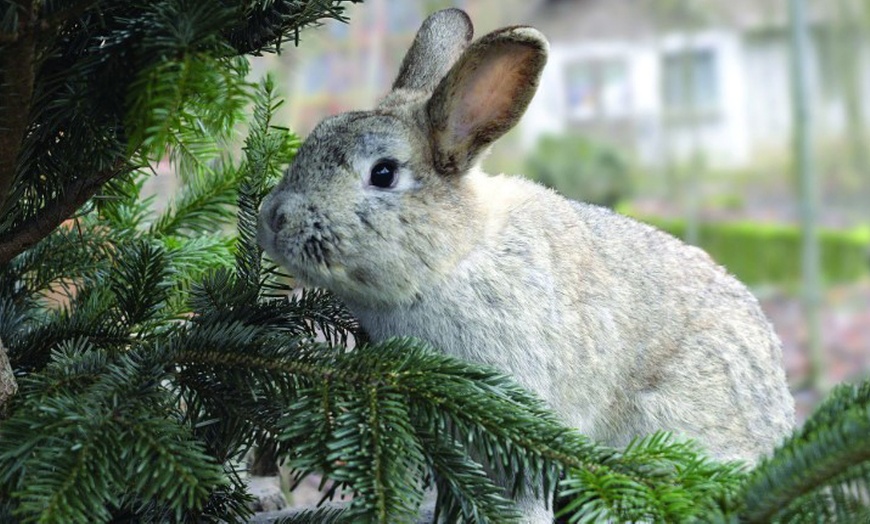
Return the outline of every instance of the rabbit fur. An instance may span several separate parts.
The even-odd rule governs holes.
[[[421,338],[450,355],[498,367],[544,398],[566,422],[598,441],[621,447],[637,436],[663,429],[696,439],[715,457],[753,462],[769,451],[794,427],[794,409],[781,360],[781,346],[752,294],[705,253],[658,230],[600,207],[574,202],[523,178],[486,175],[476,165],[490,144],[517,123],[534,94],[549,46],[540,32],[528,27],[505,27],[471,43],[472,25],[464,11],[450,9],[434,13],[424,22],[404,60],[392,90],[374,110],[344,113],[324,120],[310,134],[283,179],[262,204],[258,235],[262,249],[306,284],[330,289],[345,302],[374,341],[403,335]],[[391,188],[373,186],[372,167],[385,158],[392,162],[396,175]],[[553,514],[531,506],[529,521],[551,521]]]

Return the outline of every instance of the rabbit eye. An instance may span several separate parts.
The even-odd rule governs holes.
[[[397,179],[398,166],[396,161],[389,159],[383,159],[375,163],[371,170],[370,175],[369,183],[374,186],[380,188],[390,188],[394,187]]]

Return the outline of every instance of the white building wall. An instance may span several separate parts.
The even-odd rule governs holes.
[[[643,163],[658,164],[667,161],[686,161],[700,149],[709,165],[732,166],[746,163],[750,152],[749,123],[746,110],[747,100],[743,45],[738,35],[720,30],[690,35],[673,35],[658,42],[637,43],[617,42],[583,42],[567,44],[556,43],[551,46],[551,55],[542,77],[538,94],[532,101],[520,128],[522,144],[531,148],[540,135],[564,132],[572,119],[583,128],[583,119],[572,114],[567,104],[565,71],[568,64],[581,60],[625,60],[630,93],[626,115],[635,136],[625,145],[632,148]],[[716,57],[716,77],[719,83],[718,107],[715,116],[692,125],[667,125],[662,100],[662,67],[664,53],[701,48],[714,50]],[[606,117],[596,123],[606,123]],[[589,120],[590,126],[597,122]]]
[[[564,86],[561,79],[563,69],[564,53],[558,46],[552,46],[550,50],[550,56],[542,74],[538,90],[521,121],[519,128],[521,144],[526,149],[531,149],[539,137],[548,134],[559,134],[564,132],[566,127]]]
[[[660,111],[659,85],[660,81],[657,51],[649,47],[619,42],[585,42],[572,44],[556,44],[551,46],[548,63],[543,73],[537,94],[531,103],[522,121],[520,132],[522,144],[526,147],[532,147],[540,135],[565,132],[571,121],[578,125],[595,123],[595,118],[586,119],[569,108],[565,77],[566,68],[572,63],[585,60],[622,60],[626,65],[629,90],[628,103],[620,119],[637,122],[639,128],[652,127]],[[650,136],[638,143],[628,145],[649,151],[646,141],[658,139],[655,132],[641,134]]]
[[[789,58],[787,42],[780,38],[750,39],[744,43],[744,77],[747,83],[745,112],[748,124],[748,136],[753,154],[763,154],[771,150],[783,148],[789,139],[792,122],[789,71]]]
[[[664,138],[663,143],[672,161],[684,162],[699,154],[707,165],[714,167],[733,167],[745,164],[749,157],[748,124],[745,111],[746,83],[743,66],[744,51],[739,35],[724,31],[709,31],[696,33],[671,35],[662,40],[661,49],[664,54],[688,51],[711,51],[715,57],[714,63],[718,94],[714,110],[705,116],[690,123],[670,123],[665,119],[666,115],[661,113]]]

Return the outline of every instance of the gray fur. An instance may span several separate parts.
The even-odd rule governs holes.
[[[781,361],[781,346],[751,293],[701,251],[655,229],[599,207],[573,202],[524,179],[483,174],[475,165],[483,149],[518,121],[532,95],[545,61],[547,45],[541,34],[530,28],[508,28],[488,35],[470,46],[431,91],[400,88],[374,111],[347,113],[327,119],[310,134],[285,178],[262,205],[258,240],[269,255],[308,284],[329,288],[343,299],[375,341],[399,335],[421,337],[451,355],[495,366],[513,374],[524,386],[540,394],[571,426],[604,443],[620,447],[636,436],[663,429],[699,440],[714,457],[752,462],[770,451],[794,425],[794,410]],[[399,181],[393,189],[381,189],[368,184],[369,170],[380,158],[393,158],[399,167]],[[521,501],[529,522],[548,522],[553,518],[540,502]],[[408,61],[430,60],[433,54],[413,49],[399,78],[431,68]],[[415,45],[436,45],[432,36],[451,38],[465,30],[461,25],[453,31],[443,29],[415,40]],[[436,20],[459,20],[454,11],[450,16],[435,13]],[[427,77],[418,86],[433,85]]]
[[[405,90],[431,92],[465,50],[473,36],[473,26],[467,14],[459,9],[452,8],[439,11],[431,15],[424,21],[402,63],[398,74],[392,88],[393,97],[387,97],[380,105],[389,105],[389,101],[396,99],[395,94]]]

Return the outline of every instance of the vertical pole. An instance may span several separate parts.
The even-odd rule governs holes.
[[[794,157],[797,171],[800,203],[800,217],[802,233],[802,296],[807,334],[807,347],[809,363],[808,385],[818,390],[824,389],[824,357],[822,344],[820,311],[822,292],[820,269],[820,254],[817,221],[819,198],[811,133],[813,124],[812,119],[809,71],[810,51],[810,32],[806,9],[806,0],[789,0],[791,47],[791,75],[794,121]]]
[[[840,76],[846,121],[847,144],[849,151],[850,168],[853,176],[849,178],[860,184],[864,173],[870,172],[870,161],[866,149],[864,106],[861,89],[863,56],[861,32],[866,26],[862,25],[861,7],[851,0],[838,0],[838,22],[831,32],[836,35],[832,38],[836,59],[836,74]]]
[[[702,117],[701,102],[696,95],[695,88],[699,71],[696,71],[696,63],[695,20],[689,9],[684,4],[686,25],[686,43],[681,68],[683,91],[686,96],[686,100],[689,140],[689,152],[690,156],[685,167],[688,171],[685,179],[685,193],[686,232],[684,240],[688,243],[695,246],[700,245],[700,208],[702,196],[701,186],[703,147],[701,136],[700,122]]]
[[[390,87],[380,85],[380,74],[384,66],[382,62],[382,56],[384,52],[384,44],[385,34],[388,29],[386,6],[384,0],[376,0],[371,8],[374,15],[367,44],[368,54],[366,65],[366,82],[365,103],[369,104],[378,99]]]

